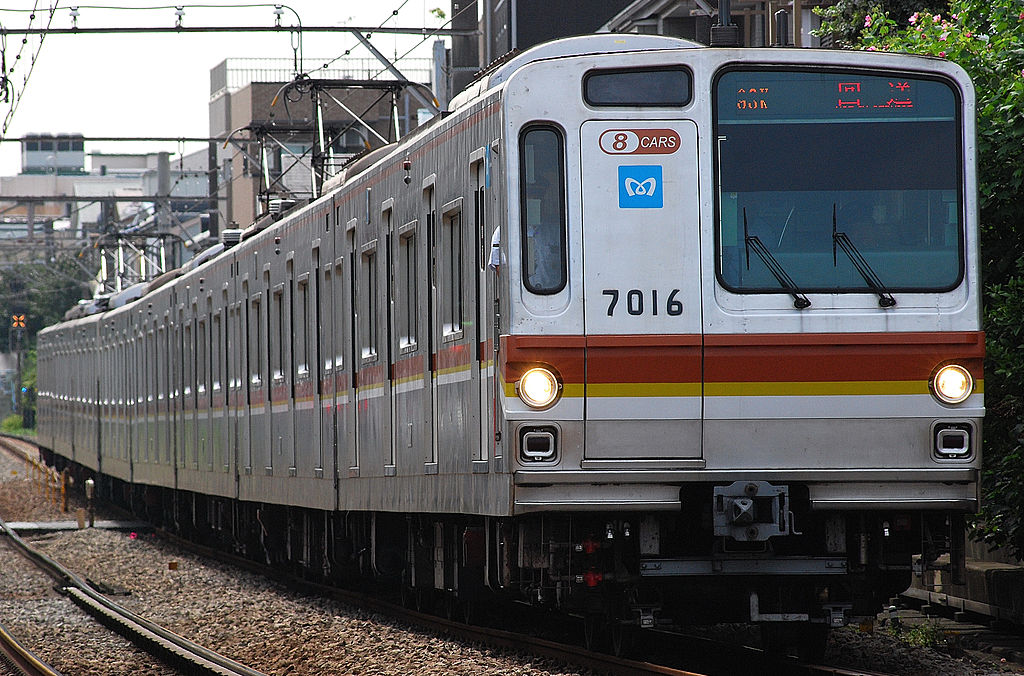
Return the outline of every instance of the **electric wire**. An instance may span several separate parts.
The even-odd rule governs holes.
[[[20,91],[10,100],[10,108],[5,116],[0,135],[5,134],[22,99],[29,80],[33,72],[46,36],[44,32],[40,37],[35,53],[32,57],[28,73],[26,74]],[[25,37],[15,59],[15,65],[11,67],[10,73],[4,73],[5,84],[10,86],[8,75],[13,72],[28,43],[29,38]],[[49,29],[60,3],[56,1],[49,11],[49,18],[45,28]],[[29,27],[35,19],[38,8],[38,0],[35,0],[30,18]]]

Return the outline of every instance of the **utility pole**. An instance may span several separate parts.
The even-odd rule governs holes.
[[[24,413],[22,383],[23,355],[23,341],[25,329],[25,314],[15,313],[12,317],[11,329],[10,336],[12,344],[11,348],[16,354],[16,382],[14,383],[15,397],[15,413],[21,413],[24,426]]]

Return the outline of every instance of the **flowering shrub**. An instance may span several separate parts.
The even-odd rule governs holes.
[[[939,12],[920,11],[910,14],[901,26],[878,4],[867,4],[862,0],[840,0],[846,10],[856,5],[861,14],[824,10],[821,34],[850,35],[851,20],[855,35],[844,42],[845,46],[873,51],[898,51],[933,56],[954,61],[966,70],[975,84],[978,172],[987,351],[985,391],[988,414],[985,424],[983,509],[978,534],[992,544],[1008,546],[1019,558],[1024,558],[1024,453],[1024,10],[1020,0],[951,0],[947,10]]]

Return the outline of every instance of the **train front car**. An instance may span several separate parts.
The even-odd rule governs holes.
[[[621,628],[670,621],[761,621],[768,642],[811,642],[858,615],[873,615],[883,600],[906,587],[914,565],[946,566],[954,579],[963,573],[963,517],[977,510],[983,404],[972,87],[961,69],[945,61],[919,57],[829,51],[677,49],[553,59],[526,64],[509,78],[505,98],[509,191],[508,284],[501,353],[506,437],[513,448],[514,520],[505,525],[505,577],[537,599],[556,600],[621,638]]]

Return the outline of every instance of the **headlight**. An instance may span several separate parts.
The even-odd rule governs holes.
[[[516,384],[516,390],[519,397],[524,403],[533,408],[542,409],[551,406],[558,398],[560,391],[560,386],[556,377],[550,370],[540,367],[536,367],[525,372]]]
[[[958,404],[966,400],[973,391],[973,378],[966,368],[954,364],[941,367],[935,374],[931,382],[933,394],[941,401],[948,404]]]

